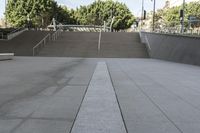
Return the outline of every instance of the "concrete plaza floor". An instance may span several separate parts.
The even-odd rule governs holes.
[[[94,124],[93,130],[84,130],[90,133],[98,132],[109,133],[114,130],[111,128],[120,128],[115,125],[121,126],[122,132],[137,133],[199,133],[200,129],[200,67],[151,59],[98,59],[76,58],[23,57],[15,57],[14,60],[0,62],[0,133],[68,133],[80,130],[72,129],[78,126],[88,126],[87,122],[96,118],[104,120],[112,120],[111,124],[105,124],[102,129],[97,125]],[[104,67],[98,66],[99,62],[104,62]],[[95,112],[94,114],[88,114],[87,110]],[[91,98],[96,98],[93,104]],[[104,93],[99,94],[101,88]],[[89,117],[82,117],[86,114]],[[100,117],[96,115],[105,116]]]

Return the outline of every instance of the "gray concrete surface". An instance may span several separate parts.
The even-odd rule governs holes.
[[[190,64],[196,65],[200,65],[200,59],[199,61],[200,55],[200,42],[200,37],[185,36],[169,34],[150,33],[146,32],[141,32],[141,39],[143,43],[147,44],[147,47],[150,46],[150,55],[152,58],[159,59],[176,62]]]
[[[97,64],[90,61],[91,60],[77,59],[49,58],[37,58],[19,57],[15,57],[13,61],[8,61],[0,62],[0,129],[0,133],[65,133],[69,132],[73,123],[86,90],[96,65]]]
[[[72,129],[72,133],[126,133],[126,131],[121,114],[115,94],[114,89],[111,82],[109,72],[108,74],[107,65],[103,62],[98,62],[98,63],[93,76],[90,83],[86,94],[82,104],[76,120],[74,125]]]
[[[108,63],[109,68],[116,92],[118,96],[119,101],[125,121],[127,127],[129,132],[144,133],[144,132],[153,133],[197,133],[200,131],[199,126],[200,128],[200,112],[199,108],[200,94],[199,84],[200,80],[199,78],[200,74],[200,67],[157,60],[136,60],[114,60]]]
[[[12,60],[0,62],[0,133],[69,133],[74,123],[77,119],[76,116],[81,108],[81,104],[95,69],[98,62],[106,62],[117,98],[124,123],[128,133],[199,133],[200,129],[200,91],[199,87],[200,79],[200,67],[195,66],[151,59],[103,59],[71,58],[25,57],[16,57]]]

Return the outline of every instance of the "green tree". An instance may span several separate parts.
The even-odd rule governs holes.
[[[77,22],[77,24],[81,24],[85,25],[89,23],[87,23],[88,11],[87,6],[81,6],[74,11],[74,16]]]
[[[187,3],[186,10],[186,19],[190,17],[189,16],[197,17],[195,18],[198,20],[200,20],[200,1],[196,1],[198,2],[192,2],[188,4]],[[200,22],[192,22],[191,24],[192,28],[199,27],[200,27]],[[190,23],[186,23],[186,26],[190,26],[188,24]]]
[[[168,8],[170,9],[165,10],[162,17],[163,17],[165,24],[169,27],[174,27],[178,25],[180,25],[180,18],[179,17],[180,13],[179,15],[181,7],[179,6],[175,6],[177,7]]]
[[[165,28],[170,27],[180,27],[180,11],[182,8],[182,6],[176,6],[174,7],[161,10],[158,10],[156,13],[156,22],[158,26],[167,27]],[[197,17],[195,18],[199,20],[200,20],[200,1],[196,1],[198,2],[191,2],[185,5],[185,27],[188,27],[189,25],[188,17],[191,16]],[[198,27],[200,26],[199,22],[193,22],[191,26],[194,27]],[[159,23],[160,22],[162,23]]]
[[[116,17],[115,18],[113,26],[114,29],[117,30],[130,28],[133,23],[135,19],[135,18],[132,14],[128,8],[125,4],[119,2],[115,2],[111,0],[104,1],[100,0],[98,0],[87,6],[80,6],[80,8],[77,8],[75,12],[75,17],[77,21],[78,24],[89,25],[103,25],[104,21],[108,24],[107,25],[108,27],[111,23],[112,17]]]
[[[7,18],[10,24],[14,26],[24,26],[26,25],[28,20],[31,20],[32,23],[37,26],[46,25],[50,20],[51,13],[50,15],[50,13],[54,5],[57,5],[57,3],[52,0],[8,0],[7,8],[6,12]]]
[[[34,26],[41,27],[46,27],[51,21],[53,17],[59,22],[65,24],[72,24],[95,25],[103,25],[105,20],[107,24],[107,26],[110,26],[112,18],[113,17],[115,17],[113,27],[115,30],[126,29],[130,27],[133,23],[135,18],[134,17],[131,13],[127,6],[124,4],[119,2],[115,2],[111,0],[104,1],[102,0],[98,0],[87,6],[81,6],[78,8],[74,10],[70,10],[65,6],[58,6],[57,2],[53,0],[8,0],[6,15],[7,15],[8,22],[14,26],[21,27],[19,26],[24,26],[26,25],[28,20],[30,19]]]
[[[66,6],[58,6],[56,9],[56,11],[55,15],[54,15],[56,20],[61,23],[64,24],[76,24],[76,21],[74,17],[73,18],[74,12],[73,14],[74,11],[73,10],[69,10]]]

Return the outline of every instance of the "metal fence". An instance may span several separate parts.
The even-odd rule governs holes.
[[[56,27],[61,29],[65,31],[81,32],[98,32],[103,31],[108,32],[110,31],[110,27],[108,27],[104,25],[105,26],[90,25],[64,25],[60,24],[62,25],[56,25]],[[53,27],[53,25],[49,25],[48,28],[52,29]]]
[[[3,34],[5,33],[1,32],[0,33],[0,40],[3,40],[7,38],[7,36]]]
[[[149,27],[145,29],[145,28],[140,31],[144,31],[151,32],[161,33],[176,34],[180,34],[191,35],[200,36],[200,20],[186,20],[184,23],[184,29],[182,33],[181,30],[181,24],[179,22],[175,21],[170,22],[170,24],[168,25],[163,24],[163,22],[156,23],[155,29],[156,30],[152,31],[152,26],[151,28]]]

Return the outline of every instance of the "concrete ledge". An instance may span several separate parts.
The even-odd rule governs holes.
[[[8,33],[7,40],[10,40],[23,33],[23,32],[29,30],[26,28],[24,29],[22,29],[17,32],[16,32],[9,34]]]
[[[7,60],[12,60],[14,56],[14,53],[0,53],[0,61]]]
[[[153,32],[149,32],[141,31],[141,33],[148,33],[158,35],[162,35],[169,36],[178,37],[191,38],[195,38],[199,39],[200,37],[199,35],[194,35],[196,34],[191,35],[193,34],[189,34],[183,33],[185,34],[177,33],[161,33]]]

